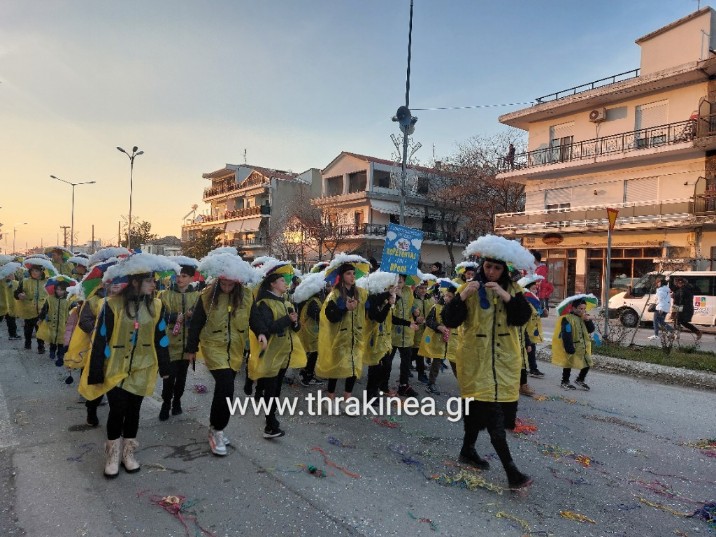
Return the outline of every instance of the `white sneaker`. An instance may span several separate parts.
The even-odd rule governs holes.
[[[227,455],[227,451],[224,439],[223,431],[217,431],[210,427],[209,429],[208,438],[210,446],[212,453],[218,456],[223,456]]]
[[[652,340],[658,339],[660,336],[655,335],[651,335],[650,337],[649,335],[647,339]]]

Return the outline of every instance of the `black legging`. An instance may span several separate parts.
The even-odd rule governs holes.
[[[115,440],[121,437],[128,438],[136,438],[139,424],[140,412],[141,405],[145,397],[133,394],[119,387],[116,387],[107,392],[107,397],[109,404],[109,411],[107,423],[107,440]]]
[[[307,359],[307,363],[306,367],[301,370],[300,374],[304,381],[309,381],[314,378],[314,373],[318,355],[318,351],[306,352]]]
[[[210,425],[217,431],[222,431],[228,423],[230,418],[230,410],[226,398],[233,400],[234,396],[234,380],[237,372],[229,368],[210,370],[215,382],[215,387],[210,412]]]
[[[7,324],[8,333],[9,337],[13,338],[17,337],[17,332],[16,317],[9,315],[0,316],[0,321],[4,318]]]
[[[268,378],[258,379],[256,388],[258,393],[261,393],[263,398],[269,406],[269,411],[266,416],[266,426],[270,428],[278,428],[280,424],[276,417],[276,400],[280,395],[282,384],[287,368],[280,370],[277,376]]]
[[[163,379],[162,400],[166,403],[170,403],[174,398],[175,404],[179,401],[183,394],[185,389],[189,360],[171,360],[169,367],[170,373],[168,378]]]
[[[562,379],[562,383],[565,384],[569,383],[571,372],[571,368],[563,368]],[[591,367],[586,367],[581,369],[578,375],[576,380],[583,382],[586,378],[586,376],[590,368]]]
[[[37,327],[38,319],[40,318],[36,317],[31,319],[25,319],[24,322],[23,329],[26,347],[30,345],[35,331]],[[44,348],[44,340],[37,339],[38,348]]]
[[[381,382],[381,390],[388,394],[389,388],[389,383],[392,370],[392,364],[396,351],[400,351],[400,363],[399,384],[402,385],[408,384],[410,373],[410,368],[413,356],[412,351],[412,347],[393,347],[390,353],[380,361],[383,365],[383,378]]]
[[[345,379],[345,384],[344,391],[351,394],[354,388],[357,377],[356,376],[352,376]],[[335,393],[338,379],[329,379],[327,386],[327,392],[332,394]]]
[[[690,322],[691,320],[686,321],[682,319],[682,314],[677,314],[679,315],[678,319],[678,323],[685,328],[691,332],[695,334],[697,334],[701,331],[697,328]]]
[[[468,411],[464,416],[464,430],[463,449],[467,449],[474,448],[480,430],[487,429],[491,439],[491,443],[504,467],[512,461],[511,454],[506,440],[505,423],[505,419],[503,411],[503,403],[493,402],[469,401]]]

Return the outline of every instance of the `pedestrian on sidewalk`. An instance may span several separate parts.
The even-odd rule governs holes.
[[[153,298],[156,286],[154,273],[171,271],[179,272],[178,265],[161,256],[139,252],[108,268],[103,277],[105,283],[126,284],[121,291],[104,302],[98,317],[88,366],[84,368],[78,391],[88,400],[94,400],[106,393],[109,404],[104,475],[110,479],[118,475],[120,462],[128,474],[140,471],[140,465],[134,456],[139,444],[137,440],[141,407],[144,397],[153,394],[158,372],[163,379],[168,376],[169,353],[163,309],[160,299]]]
[[[15,300],[13,295],[19,284],[16,278],[16,273],[22,268],[22,264],[12,261],[12,256],[0,256],[5,258],[0,265],[0,321],[5,320],[7,327],[9,340],[17,340],[21,339],[17,332],[17,324],[15,314]]]
[[[475,446],[480,430],[487,429],[493,446],[506,472],[510,488],[516,489],[529,486],[533,480],[518,469],[512,458],[506,438],[506,428],[514,428],[522,358],[519,333],[530,318],[531,310],[520,287],[510,279],[508,263],[516,270],[530,270],[534,268],[534,257],[516,241],[486,234],[469,244],[464,253],[464,257],[480,255],[482,264],[475,279],[462,285],[453,299],[442,310],[443,324],[449,328],[462,327],[457,356],[457,374],[461,397],[465,399],[464,434],[459,460],[482,469],[489,469],[489,464],[478,455]]]
[[[256,383],[256,391],[261,394],[267,409],[263,437],[267,439],[279,438],[285,435],[276,416],[277,405],[286,372],[289,367],[302,368],[306,366],[306,355],[298,335],[300,328],[298,313],[286,297],[288,288],[294,276],[294,269],[289,262],[276,261],[264,264],[262,268],[264,275],[255,301],[251,308],[249,322],[251,333],[251,352],[248,374]]]
[[[586,391],[591,390],[585,381],[590,368],[593,364],[590,335],[595,329],[595,325],[587,311],[589,306],[593,307],[597,305],[598,301],[594,295],[578,294],[565,299],[558,305],[557,309],[560,314],[552,338],[552,363],[563,368],[561,387],[566,390],[576,390],[577,386]],[[572,368],[578,368],[580,371],[575,381],[576,386],[569,382]]]
[[[167,326],[166,331],[169,339],[170,371],[169,377],[163,380],[162,393],[162,404],[159,415],[159,421],[166,421],[170,415],[179,415],[183,413],[181,401],[185,388],[189,362],[185,357],[184,351],[188,337],[189,325],[197,302],[199,298],[199,293],[192,283],[197,275],[198,260],[184,256],[176,256],[171,259],[180,266],[181,272],[173,278],[169,288],[160,292],[158,296],[164,306]]]
[[[254,295],[247,286],[257,280],[257,273],[249,264],[233,253],[211,253],[200,261],[198,269],[206,278],[213,278],[213,282],[203,290],[192,315],[184,356],[191,364],[200,354],[215,381],[209,419],[208,441],[212,454],[225,457],[230,441],[223,431],[231,418],[227,398],[234,399],[234,379],[242,364],[245,349],[248,344],[249,316]]]
[[[677,277],[675,282],[676,288],[673,292],[673,310],[672,317],[675,316],[677,323],[696,335],[696,341],[700,340],[702,336],[702,332],[691,323],[694,312],[693,300],[694,294],[693,289],[684,277]]]
[[[671,311],[671,290],[665,278],[657,278],[655,282],[656,288],[656,303],[653,321],[654,334],[647,339],[658,339],[660,330],[672,332],[673,328],[665,321],[667,313]]]

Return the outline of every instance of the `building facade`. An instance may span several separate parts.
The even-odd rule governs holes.
[[[320,189],[320,171],[314,168],[300,174],[257,166],[227,164],[224,168],[203,174],[203,178],[211,181],[211,185],[204,189],[203,200],[208,206],[204,213],[187,218],[182,226],[182,241],[192,240],[199,231],[210,229],[220,231],[219,244],[226,246],[235,246],[243,257],[249,260],[269,254],[271,237],[283,213],[300,199],[310,199],[312,189]]]
[[[355,253],[380,260],[389,223],[399,223],[400,213],[401,167],[392,161],[348,152],[341,152],[321,173],[321,191],[319,196],[312,199],[312,203],[334,221],[337,238],[340,242],[337,250]],[[429,197],[431,180],[440,170],[412,165],[406,171],[406,195],[404,199],[404,225],[422,230],[424,237],[421,250],[421,262],[426,270],[429,264],[440,261],[445,267],[450,263],[444,233],[440,228],[439,221],[440,217]],[[459,258],[466,240],[464,232],[458,229],[448,231]]]
[[[608,224],[606,208],[619,209],[612,241],[611,280],[635,278],[653,270],[673,268],[702,270],[716,268],[716,122],[714,118],[716,96],[716,12],[706,7],[636,40],[641,49],[641,68],[538,98],[536,105],[501,116],[500,122],[529,132],[528,152],[504,158],[500,163],[500,177],[525,184],[526,203],[524,212],[500,214],[495,217],[495,231],[504,236],[520,239],[526,247],[540,251],[549,268],[556,299],[581,291],[603,296]]]

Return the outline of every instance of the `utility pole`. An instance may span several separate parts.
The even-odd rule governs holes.
[[[67,237],[68,229],[70,229],[70,226],[60,226],[60,230],[61,228],[63,231],[63,247],[67,248]]]

